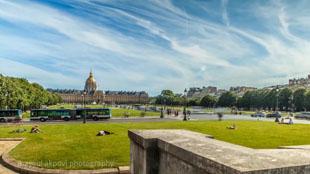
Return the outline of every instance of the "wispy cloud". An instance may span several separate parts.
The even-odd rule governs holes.
[[[0,54],[1,60],[0,73],[22,76],[41,83],[47,87],[81,88],[90,68],[93,68],[101,89],[130,90],[145,90],[155,94],[164,88],[170,88],[180,92],[185,88],[190,86],[215,85],[226,88],[232,85],[243,85],[260,86],[286,82],[286,78],[296,74],[307,73],[310,64],[309,53],[310,24],[309,1],[288,2],[280,1],[255,1],[247,2],[222,0],[213,2],[193,1],[189,4],[184,4],[179,1],[136,1],[132,2],[120,1],[59,1],[55,3],[51,1],[12,1],[0,0]],[[12,65],[14,71],[8,69]]]

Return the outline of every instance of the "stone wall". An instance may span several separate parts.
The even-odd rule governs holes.
[[[282,149],[269,149],[261,150],[253,149],[236,145],[213,139],[211,136],[184,130],[147,130],[143,131],[129,131],[128,135],[131,141],[131,173],[138,174],[310,174],[310,150],[309,146],[282,147]]]

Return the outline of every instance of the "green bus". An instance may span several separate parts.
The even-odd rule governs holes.
[[[95,109],[91,108],[81,108],[76,110],[76,116],[74,116],[78,119],[80,118],[84,118],[85,115],[86,117],[86,119],[93,119],[94,121],[98,121],[100,119],[108,119],[112,117],[111,110],[112,109],[104,108],[99,108]]]
[[[31,110],[30,116],[30,120],[33,121],[39,121],[44,122],[48,120],[65,120],[63,121],[75,120],[84,118],[85,115],[87,120],[88,119],[94,119],[92,120],[97,121],[100,119],[106,119],[111,118],[111,110],[106,108],[96,109],[81,108],[81,109],[72,110],[68,109],[37,109]]]
[[[17,121],[21,121],[22,119],[22,111],[18,109],[9,109],[7,110],[0,110],[0,122],[6,122]]]
[[[44,122],[48,120],[61,120],[68,121],[71,119],[73,119],[72,114],[72,110],[66,109],[51,109],[53,110],[47,109],[34,109],[36,110],[31,110],[30,116],[30,120],[33,121],[39,121]]]

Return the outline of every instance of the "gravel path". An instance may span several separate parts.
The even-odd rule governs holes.
[[[19,145],[19,141],[0,141],[0,155],[2,155],[2,153],[11,148],[17,145],[18,143]],[[17,173],[10,170],[5,167],[0,163],[0,174],[15,174]]]

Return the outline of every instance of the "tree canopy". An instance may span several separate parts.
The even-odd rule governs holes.
[[[200,102],[200,105],[206,107],[214,107],[216,105],[217,101],[216,97],[210,96],[211,95],[207,95],[203,97]]]
[[[14,109],[12,108],[27,110],[25,109],[39,108],[43,105],[50,105],[55,104],[59,102],[61,102],[61,98],[56,94],[51,93],[47,91],[40,85],[36,83],[31,83],[27,81],[28,80],[22,78],[6,77],[2,75],[0,75],[0,108],[2,109],[7,108]]]
[[[218,97],[214,97],[207,94],[200,98],[188,98],[186,103],[190,106],[195,106],[197,105],[207,107],[212,107],[216,106],[225,107],[231,107],[235,106],[240,109],[253,110],[261,109],[270,110],[276,110],[278,105],[278,109],[282,111],[287,111],[292,110],[297,111],[310,110],[310,92],[305,89],[301,88],[294,91],[289,88],[284,88],[279,90],[275,89],[261,89],[249,91],[245,92],[242,96],[237,97],[233,92],[226,92]],[[175,94],[170,90],[163,90],[160,95],[156,97],[156,104],[176,105],[180,105],[184,104],[185,98],[180,94]]]
[[[218,106],[225,107],[231,107],[235,105],[236,105],[237,97],[231,92],[226,92],[222,94],[219,98],[218,102]]]

